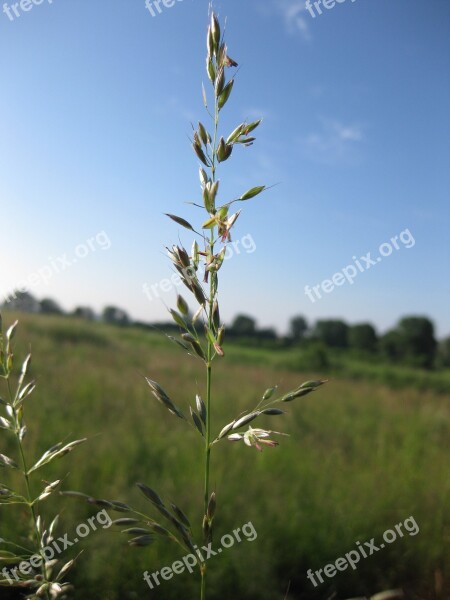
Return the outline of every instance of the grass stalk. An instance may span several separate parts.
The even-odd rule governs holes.
[[[43,547],[38,525],[38,519],[32,498],[30,480],[28,470],[27,462],[23,445],[20,434],[20,422],[17,410],[14,406],[15,397],[11,389],[10,374],[8,373],[6,380],[9,398],[14,420],[14,431],[22,466],[21,472],[23,475],[26,491],[26,496],[27,504],[33,524],[33,534],[39,554],[42,558],[42,564],[41,575],[45,584],[49,583],[47,576],[45,565],[45,557],[43,553]],[[45,600],[51,600],[48,589],[49,588],[45,588]]]
[[[10,539],[0,540],[0,544],[7,544],[8,550],[1,549],[4,557],[6,552],[8,568],[1,569],[0,586],[23,587],[32,593],[26,597],[32,600],[43,598],[47,600],[55,599],[65,594],[69,585],[59,581],[72,565],[73,561],[66,563],[54,577],[53,572],[59,564],[59,560],[51,561],[46,556],[46,548],[53,540],[53,532],[59,517],[54,518],[50,525],[46,525],[40,512],[40,505],[48,497],[54,493],[62,480],[57,480],[50,483],[42,480],[46,487],[34,498],[30,475],[43,467],[50,462],[70,452],[73,448],[86,440],[76,440],[64,445],[60,442],[47,450],[30,469],[23,441],[27,434],[27,429],[24,416],[25,410],[24,405],[35,389],[35,381],[25,382],[31,360],[30,353],[24,360],[13,389],[11,376],[15,371],[15,357],[12,345],[17,325],[17,321],[9,328],[4,337],[2,327],[2,319],[0,314],[0,377],[5,383],[7,400],[0,398],[0,408],[4,408],[6,414],[0,418],[1,430],[14,437],[17,448],[15,459],[0,453],[0,468],[18,472],[23,476],[23,488],[17,491],[0,483],[0,508],[15,505],[22,506],[21,517],[28,515],[30,548]],[[32,559],[36,555],[42,558],[37,566]],[[16,548],[14,552],[9,552],[9,547]]]
[[[241,123],[226,135],[219,134],[219,123],[221,112],[227,105],[235,84],[235,73],[228,77],[228,70],[239,66],[229,55],[217,16],[213,13],[208,27],[206,68],[214,100],[213,111],[208,109],[208,94],[203,86],[204,105],[212,121],[211,134],[200,121],[192,136],[192,147],[200,163],[199,173],[202,192],[202,204],[190,203],[206,212],[200,225],[193,225],[182,216],[166,213],[176,224],[196,235],[190,254],[181,242],[167,249],[172,263],[182,282],[192,295],[197,307],[192,316],[187,301],[178,293],[176,309],[168,309],[179,331],[179,339],[167,335],[192,358],[200,360],[206,368],[206,393],[205,402],[197,393],[194,407],[189,406],[190,418],[175,404],[161,385],[152,379],[145,377],[154,397],[173,415],[186,422],[198,432],[202,439],[203,498],[202,507],[202,525],[203,543],[208,546],[212,541],[213,524],[216,510],[216,491],[211,492],[211,455],[213,446],[226,439],[232,442],[243,440],[246,446],[260,449],[279,445],[268,437],[272,434],[285,435],[274,431],[249,427],[245,433],[241,433],[242,429],[259,417],[283,415],[285,411],[269,406],[269,400],[276,391],[276,386],[265,391],[261,401],[253,411],[242,413],[213,436],[212,429],[213,423],[213,363],[226,355],[223,349],[225,328],[220,316],[218,290],[219,272],[222,268],[240,210],[230,214],[234,204],[250,201],[268,188],[264,185],[255,186],[235,197],[223,199],[216,169],[242,148],[251,147],[255,140],[252,133],[260,126],[261,120]],[[191,553],[196,553],[198,546],[189,517],[173,502],[166,503],[156,491],[145,484],[137,483],[138,487],[171,531],[171,535]],[[149,517],[150,528],[132,528],[124,533],[139,536],[128,541],[130,545],[144,547],[152,543],[155,535],[168,535],[168,531]],[[280,397],[273,399],[273,403],[288,402],[312,392],[324,381],[310,381]],[[199,564],[200,576],[200,600],[207,600],[207,563],[203,558]]]
[[[212,372],[213,346],[209,337],[207,343],[206,384],[206,415],[205,438],[204,475],[204,518],[206,518],[210,494],[210,474],[211,452],[211,436],[212,386]],[[218,99],[215,95],[214,102],[214,126],[212,150],[211,163],[211,180],[214,184],[216,180],[216,166],[217,138],[219,123],[219,114]],[[208,328],[213,331],[213,308],[215,295],[213,277],[210,277],[209,286],[208,311]],[[207,571],[206,564],[203,563],[200,567],[201,575],[201,591],[200,596],[201,600],[206,600],[206,581]],[[209,246],[211,254],[214,255],[215,233],[216,229],[214,226],[210,232]]]

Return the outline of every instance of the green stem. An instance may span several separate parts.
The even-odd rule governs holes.
[[[212,372],[211,364],[207,364],[207,395],[206,400],[207,414],[207,418],[205,440],[205,470],[204,493],[204,514],[206,515],[209,499],[209,487],[210,465],[211,448],[210,439],[211,422],[210,417],[211,394]],[[208,363],[210,360],[210,349],[208,344]]]
[[[42,565],[41,572],[44,582],[48,583],[45,567],[45,557],[43,553],[43,545],[41,541],[41,537],[39,532],[36,511],[32,500],[31,489],[28,472],[28,468],[22,441],[20,437],[20,425],[17,412],[13,405],[14,402],[9,377],[7,379],[7,384],[10,400],[10,404],[12,408],[13,412],[15,428],[15,433],[22,465],[22,470],[24,477],[28,504],[32,517],[37,547],[42,558]],[[45,592],[45,597],[47,600],[51,600],[47,589]]]
[[[212,368],[211,364],[212,356],[212,343],[208,340],[206,375],[206,406],[207,412],[206,421],[205,444],[205,459],[204,482],[204,515],[206,517],[209,499],[210,462],[211,454],[211,400],[212,378]],[[203,563],[200,568],[201,572],[201,600],[206,600],[206,565]],[[212,284],[212,279],[211,277],[209,304],[208,325],[211,330],[212,320],[213,293]],[[211,237],[214,235],[212,231]]]
[[[208,338],[206,373],[206,408],[207,412],[206,421],[205,441],[204,492],[204,516],[206,516],[209,501],[210,491],[210,469],[211,447],[211,402],[212,380],[212,368],[213,346]],[[219,111],[217,98],[215,98],[214,133],[212,152],[211,177],[213,182],[215,181],[216,165],[217,136],[219,120]],[[208,326],[211,332],[213,329],[213,313],[214,297],[215,293],[212,274],[210,274],[210,281],[208,305]],[[201,575],[201,591],[200,596],[201,600],[206,600],[206,566],[204,562],[200,567]],[[214,252],[215,228],[211,228],[209,244],[212,256]]]

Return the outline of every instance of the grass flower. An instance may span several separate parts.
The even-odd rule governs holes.
[[[228,441],[239,441],[243,440],[246,445],[250,447],[255,447],[258,451],[262,451],[262,445],[270,447],[275,447],[279,445],[279,442],[269,439],[271,434],[284,435],[288,435],[283,433],[275,431],[256,428],[256,429],[249,426],[249,429],[244,434],[236,433],[228,436]]]

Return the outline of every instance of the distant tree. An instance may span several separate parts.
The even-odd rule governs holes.
[[[32,294],[27,291],[20,291],[16,290],[8,295],[5,300],[2,306],[3,310],[4,309],[14,310],[22,312],[35,313],[39,312],[40,308],[39,302]]]
[[[49,314],[60,315],[64,314],[64,312],[57,302],[50,298],[46,298],[42,300],[41,299],[40,303],[40,312],[44,314]]]
[[[358,324],[350,327],[348,333],[348,341],[350,348],[357,350],[368,352],[375,352],[377,345],[377,335],[374,327],[370,324],[362,323],[364,324]]]
[[[447,337],[439,343],[437,357],[438,361],[438,365],[441,367],[450,368],[450,337]]]
[[[293,317],[290,321],[290,336],[293,341],[298,342],[304,339],[305,335],[308,330],[308,324],[305,318],[301,315]]]
[[[260,329],[256,331],[256,337],[261,340],[273,340],[273,341],[278,339],[277,332],[272,328],[263,328],[265,329]]]
[[[313,331],[313,338],[324,343],[327,347],[348,348],[348,325],[344,322],[340,320],[320,320],[316,322]]]
[[[396,330],[389,331],[380,338],[379,345],[381,353],[384,357],[391,361],[396,362],[400,362],[404,357],[404,353],[403,342],[401,334]]]
[[[94,310],[89,307],[80,306],[75,308],[72,314],[73,316],[84,319],[90,321],[91,321],[95,320],[96,316]]]
[[[108,306],[104,308],[102,315],[103,320],[107,323],[118,325],[129,325],[130,321],[129,317],[126,311],[117,307],[113,306]]]
[[[255,335],[256,331],[256,323],[255,319],[245,315],[238,315],[234,320],[231,326],[231,329],[234,334],[238,336],[251,336]]]
[[[433,366],[436,354],[437,342],[434,335],[434,326],[431,320],[426,317],[419,317],[414,316],[402,318],[397,327],[402,339],[404,358],[409,364],[426,368],[430,368]]]
[[[330,368],[331,363],[329,357],[326,346],[321,342],[314,341],[307,345],[300,359],[300,365],[301,369],[308,369],[322,372]]]
[[[389,359],[422,368],[431,368],[434,364],[436,356],[437,343],[434,334],[434,327],[432,322],[426,317],[406,317],[401,319],[396,328],[383,336],[380,341],[380,347],[383,354]]]

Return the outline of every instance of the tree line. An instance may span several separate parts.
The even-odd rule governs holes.
[[[281,336],[272,328],[259,328],[256,319],[248,315],[239,314],[227,328],[227,336],[242,344],[277,348],[286,347],[313,347],[318,351],[350,352],[362,358],[385,360],[391,363],[400,364],[426,369],[450,367],[450,336],[439,342],[436,340],[433,322],[427,316],[406,316],[400,319],[394,328],[379,336],[375,327],[369,323],[349,324],[339,319],[322,319],[310,324],[304,316],[299,315],[291,318],[287,335]],[[177,325],[173,322],[161,323],[149,323],[132,320],[125,310],[113,305],[106,306],[99,316],[91,307],[80,306],[68,314],[55,300],[48,298],[38,300],[28,292],[16,292],[1,308],[34,313],[72,316],[91,321],[98,320],[120,326],[133,326],[147,329],[154,328],[167,332],[177,331]]]
[[[400,319],[395,327],[381,336],[371,323],[350,324],[338,319],[321,319],[310,325],[304,316],[299,315],[290,319],[288,335],[280,339],[273,329],[258,330],[255,319],[245,315],[238,315],[227,331],[229,335],[259,342],[269,339],[281,341],[286,345],[321,345],[328,349],[339,351],[348,351],[367,359],[377,356],[393,363],[428,369],[435,367],[450,367],[450,336],[438,343],[435,335],[434,324],[427,316],[406,316]]]

